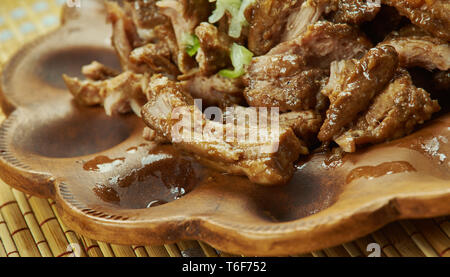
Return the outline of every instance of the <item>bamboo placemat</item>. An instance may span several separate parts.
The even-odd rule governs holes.
[[[79,256],[86,257],[166,257],[197,256],[218,257],[237,256],[214,249],[207,244],[199,241],[182,241],[175,244],[158,246],[129,246],[117,245],[96,241],[80,235],[76,233],[63,224],[55,208],[54,201],[32,197],[10,187],[0,180],[0,257],[19,257],[32,256],[55,257]],[[441,256],[450,257],[450,216],[432,219],[414,220],[406,220],[392,223],[370,235],[342,245],[297,256],[316,257],[356,257],[367,256],[372,253],[367,251],[367,246],[374,243],[378,244],[381,250],[381,256],[392,257],[410,256],[419,257],[434,257]],[[40,35],[57,27],[59,22],[59,16],[61,5],[65,4],[67,0],[0,0],[0,67],[16,51],[25,43]],[[0,113],[0,123],[5,118]]]

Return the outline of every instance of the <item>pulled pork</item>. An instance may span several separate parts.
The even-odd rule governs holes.
[[[63,75],[65,83],[77,102],[82,105],[102,105],[108,115],[132,112],[142,117],[147,126],[142,136],[156,143],[170,143],[193,156],[206,165],[225,173],[247,176],[252,182],[264,185],[282,184],[289,181],[295,170],[294,164],[301,155],[338,145],[341,151],[354,152],[368,144],[382,143],[408,135],[440,110],[438,102],[432,99],[438,91],[439,99],[448,99],[450,63],[450,2],[446,0],[391,0],[373,1],[343,0],[295,0],[291,1],[271,0],[228,1],[188,0],[125,0],[106,3],[107,14],[113,30],[111,41],[121,65],[121,70],[111,69],[97,62],[82,67],[83,79]],[[208,110],[215,107],[223,113],[221,119],[209,118]],[[244,137],[229,139],[220,130],[234,130]],[[256,114],[256,120],[244,119],[260,109],[267,112]],[[430,83],[430,95],[419,83]],[[264,125],[275,116],[276,126]],[[420,72],[428,72],[425,77],[420,78]],[[242,139],[256,136],[259,140]],[[184,125],[196,121],[198,125]],[[200,99],[203,107],[196,105]]]

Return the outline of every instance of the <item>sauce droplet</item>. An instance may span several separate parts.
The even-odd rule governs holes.
[[[106,202],[111,203],[116,203],[120,202],[120,198],[119,195],[115,189],[111,187],[107,186],[103,184],[98,184],[93,188],[93,192],[101,199]]]
[[[83,165],[83,169],[87,171],[94,171],[102,173],[109,172],[113,170],[115,168],[123,164],[125,160],[124,158],[111,159],[105,156],[98,156],[92,160],[87,162]]]
[[[138,147],[132,147],[126,150],[127,153],[132,154],[136,153],[138,149]]]
[[[386,162],[376,166],[365,166],[356,168],[351,171],[347,176],[346,182],[349,183],[357,179],[361,178],[372,179],[388,175],[396,174],[404,172],[411,172],[416,170],[411,164],[405,161],[396,161],[394,162]]]

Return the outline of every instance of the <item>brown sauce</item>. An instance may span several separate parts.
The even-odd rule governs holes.
[[[133,147],[129,148],[125,151],[128,153],[133,154],[137,152],[138,151],[138,147]]]
[[[102,184],[98,184],[93,188],[93,192],[102,200],[109,203],[118,203],[120,202],[120,198],[119,195],[115,189],[109,186],[107,186]]]
[[[138,209],[157,207],[176,200],[195,190],[195,197],[210,196],[219,196],[214,201],[220,209],[230,209],[236,205],[242,205],[270,221],[281,222],[291,221],[311,215],[329,207],[335,203],[344,187],[349,183],[362,178],[369,184],[377,184],[376,179],[397,174],[404,173],[406,178],[415,178],[405,173],[422,173],[438,178],[450,178],[445,164],[438,163],[439,157],[431,157],[420,145],[436,137],[442,131],[427,128],[405,138],[361,150],[356,153],[343,153],[337,150],[326,153],[317,153],[303,158],[298,163],[292,180],[283,186],[265,187],[251,183],[246,177],[223,174],[203,166],[193,158],[178,151],[170,145],[158,146],[149,151],[147,146],[143,145],[129,150],[137,151],[134,155],[140,155],[141,167],[125,170],[126,174],[111,178],[95,191],[97,196],[104,201],[117,204],[125,208]],[[431,147],[439,152],[449,153],[445,138],[441,140],[439,148]],[[103,160],[109,163],[115,159]],[[203,202],[209,200],[201,198]]]
[[[205,176],[206,170],[191,158],[183,155],[178,152],[170,146],[159,146],[141,157],[141,167],[125,170],[126,174],[111,177],[103,183],[94,187],[94,193],[102,200],[110,203],[114,202],[125,208],[146,208],[159,206],[173,201],[179,199],[194,189],[194,188]],[[103,156],[99,156],[92,160],[85,163],[83,167],[86,170],[100,172],[99,168],[104,170],[114,165],[120,166],[127,161],[123,158],[113,159]],[[149,151],[144,149],[145,145],[141,145],[138,147],[134,147],[127,150],[128,154],[135,154],[135,151]]]
[[[98,171],[103,173],[106,172],[113,170],[114,168],[119,166],[123,164],[125,160],[125,158],[121,158],[111,159],[109,157],[103,156],[99,156],[89,161],[85,163],[84,162],[83,168],[84,170],[89,171]]]
[[[376,166],[368,166],[358,167],[352,170],[348,175],[346,179],[346,183],[350,183],[357,179],[363,178],[371,180],[372,179],[388,175],[396,174],[406,172],[412,172],[416,170],[411,164],[405,161],[396,161],[394,162],[386,162]]]

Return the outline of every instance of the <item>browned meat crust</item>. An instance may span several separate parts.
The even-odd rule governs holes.
[[[273,140],[251,142],[236,140],[230,141],[224,139],[223,134],[213,131],[208,133],[206,139],[198,140],[192,140],[180,139],[173,135],[173,130],[177,128],[177,124],[185,120],[192,121],[185,118],[187,115],[200,116],[202,126],[206,126],[213,130],[228,128],[242,128],[234,124],[228,125],[213,121],[206,120],[200,111],[193,104],[193,99],[182,91],[181,86],[165,77],[154,77],[149,86],[147,93],[149,101],[145,106],[142,114],[145,122],[160,135],[170,140],[173,144],[190,153],[209,166],[228,173],[248,176],[251,181],[259,184],[270,185],[286,183],[292,176],[294,169],[293,164],[300,154],[304,154],[307,150],[295,135],[291,128],[281,128],[279,135]],[[244,125],[246,137],[251,132],[259,132],[258,126]],[[196,137],[196,131],[194,127],[190,130],[182,129],[188,132],[189,136]],[[181,110],[185,112],[180,114],[174,115],[175,111]],[[272,149],[276,151],[266,151]]]
[[[292,112],[284,113],[280,115],[280,124],[283,126],[292,128],[295,134],[309,145],[311,145],[317,141],[317,135],[323,122],[323,118],[321,114],[315,111],[309,110],[311,111]]]
[[[82,67],[82,74],[87,78],[91,80],[98,81],[105,80],[116,76],[120,73],[114,69],[108,67],[96,61],[94,61],[90,64]]]
[[[381,5],[375,1],[357,0],[334,0],[330,2],[335,6],[331,8],[334,10],[328,17],[331,21],[338,23],[359,24],[369,21],[373,20],[379,11],[381,7]]]
[[[148,68],[147,73],[164,73],[171,76],[178,76],[180,73],[177,66],[173,63],[172,58],[172,52],[168,45],[161,41],[159,41],[155,43],[149,43],[145,45],[135,49],[130,53],[129,58],[130,62],[131,62],[137,66],[144,66],[144,65]]]
[[[131,70],[136,72],[140,70],[133,64],[129,61],[129,56],[136,45],[140,43],[140,40],[133,22],[126,14],[124,10],[115,2],[106,2],[106,6],[108,14],[108,20],[112,23],[113,29],[113,33],[111,41],[112,45],[113,46],[118,57],[123,70]]]
[[[380,46],[370,50],[361,60],[346,60],[333,63],[331,69],[331,76],[329,81],[322,93],[330,98],[330,107],[327,112],[327,117],[319,133],[318,138],[323,142],[332,140],[342,132],[344,127],[353,122],[359,113],[367,109],[372,98],[388,84],[397,69],[398,63],[398,56],[394,48],[390,46]]]
[[[248,38],[248,43],[249,49],[257,55],[264,55],[271,49],[281,42],[292,40],[304,33],[309,25],[316,23],[323,16],[328,14],[327,18],[336,23],[359,24],[363,22],[372,20],[376,15],[380,9],[380,5],[374,2],[355,0],[308,0],[304,1],[300,0],[291,1],[277,0],[258,0],[253,10],[250,20],[250,26]]]
[[[288,18],[291,14],[299,10],[300,5],[302,4],[303,0],[294,0],[290,1],[280,0],[257,0],[257,1],[254,7],[250,21],[250,27],[248,37],[248,48],[256,55],[261,55],[265,54],[273,47],[281,41],[281,37],[285,29]]]
[[[233,42],[225,33],[219,31],[214,25],[207,23],[201,23],[194,31],[200,42],[200,48],[197,54],[196,59],[199,65],[199,73],[203,75],[208,76],[217,73],[221,69],[225,68],[231,65],[230,54],[230,48]]]
[[[317,135],[323,122],[323,118],[321,114],[317,112],[312,110],[307,111],[293,112],[284,113],[280,114],[279,119],[279,124],[284,128],[291,128],[298,137],[304,142],[308,145],[312,145],[313,143],[317,142]],[[225,110],[223,122],[236,122],[237,118],[242,114],[244,114],[247,112],[248,108],[240,106],[233,106],[233,108],[231,111]],[[267,122],[267,117],[264,117],[264,114],[258,114],[258,120],[262,121]]]
[[[283,43],[274,48],[266,55],[254,58],[248,70],[245,80],[247,87],[244,93],[247,101],[251,106],[266,107],[279,107],[281,111],[297,111],[315,109],[318,102],[318,94],[328,74],[330,63],[335,60],[361,57],[371,46],[370,42],[356,29],[346,24],[335,24],[323,21],[310,26],[305,34],[292,41]]]
[[[378,143],[402,137],[412,132],[417,125],[421,124],[430,119],[432,114],[440,110],[437,101],[431,100],[430,96],[425,90],[415,87],[412,83],[411,77],[406,70],[400,70],[396,75],[393,82],[373,99],[372,103],[367,111],[359,117],[354,126],[336,139],[336,141],[343,150],[347,152],[355,152],[359,145]]]
[[[245,100],[243,96],[243,92],[245,87],[241,78],[231,79],[223,77],[217,74],[208,77],[199,75],[196,75],[189,79],[181,82],[184,90],[190,93],[193,98],[202,99],[205,106],[214,106],[224,108],[229,106],[245,104]]]
[[[155,37],[160,38],[155,32],[157,27],[162,26],[167,26],[171,27],[169,19],[158,11],[156,4],[157,0],[127,0],[124,4],[126,10],[129,14],[134,23],[140,38],[146,42],[152,41]]]
[[[210,8],[208,0],[167,0],[165,1],[159,1],[156,5],[158,6],[160,13],[170,18],[175,34],[178,47],[178,52],[176,60],[180,71],[184,74],[187,74],[196,67],[195,60],[186,53],[184,42],[186,35],[192,35],[197,25],[207,20],[210,13]]]
[[[450,45],[444,40],[434,37],[414,26],[409,26],[402,29],[398,32],[394,32],[389,35],[382,44],[393,46],[399,55],[399,62],[402,67],[423,67],[431,71],[431,70],[438,69],[444,71],[450,69]]]
[[[64,80],[69,90],[74,96],[75,99],[80,103],[88,106],[99,105],[103,105],[107,115],[129,113],[127,112],[133,111],[138,115],[140,115],[140,110],[146,101],[144,93],[144,90],[148,81],[146,75],[138,74],[128,71],[115,77],[99,81],[87,80],[82,81],[77,78],[72,78],[66,75],[63,75]]]
[[[382,3],[395,7],[401,15],[408,17],[412,23],[419,26],[430,33],[447,41],[450,41],[450,1],[446,0],[382,0]]]

